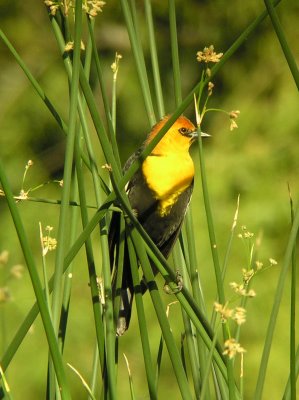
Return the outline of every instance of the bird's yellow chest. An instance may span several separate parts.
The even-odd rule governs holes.
[[[151,155],[146,158],[142,165],[142,169],[143,175],[148,187],[150,188],[154,196],[159,202],[159,212],[162,217],[170,213],[172,205],[176,202],[179,195],[191,185],[194,175],[194,164],[188,152],[184,157],[180,154],[173,154],[165,156]]]

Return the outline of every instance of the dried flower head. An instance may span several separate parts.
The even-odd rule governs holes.
[[[43,244],[44,248],[43,255],[46,255],[48,251],[52,251],[56,249],[57,245],[57,241],[56,239],[49,236],[47,236],[43,238]]]
[[[248,285],[249,283],[249,282],[255,274],[255,270],[253,269],[248,269],[250,270],[243,268],[242,271],[242,273],[244,285]]]
[[[18,265],[14,265],[10,270],[10,273],[13,278],[20,279],[23,277],[24,271],[24,266],[20,264],[16,264]]]
[[[103,7],[106,3],[104,1],[94,0],[84,0],[82,7],[84,12],[85,11],[88,14],[90,18],[93,18],[97,16],[98,14],[98,13],[102,12]]]
[[[261,270],[263,266],[263,263],[257,260],[255,263],[256,264],[256,268],[257,270]]]
[[[238,110],[234,110],[236,111],[232,111],[229,113],[230,123],[230,131],[235,130],[233,129],[238,128],[238,126],[236,122],[236,120],[238,117],[240,113],[240,111]]]
[[[8,288],[9,287],[0,287],[0,304],[2,304],[6,303],[12,299],[11,294]]]
[[[26,191],[23,189],[21,189],[18,197],[16,198],[19,200],[27,200],[28,198],[28,191]]]
[[[224,323],[230,318],[233,316],[233,310],[228,308],[227,305],[223,306],[223,305],[217,302],[214,302],[214,308],[217,313],[219,313],[221,317],[221,321]]]
[[[208,83],[208,96],[211,96],[213,92],[213,89],[215,85],[210,81]]]
[[[106,169],[107,171],[112,172],[112,166],[110,164],[106,163],[100,167],[103,169]]]
[[[45,5],[48,7],[49,7],[50,13],[53,16],[55,16],[58,9],[59,9],[59,5],[60,6],[58,1],[44,0]]]
[[[246,309],[245,309],[242,307],[236,307],[234,310],[234,312],[232,318],[238,325],[240,325],[246,322]]]
[[[74,50],[74,41],[70,41],[66,43],[64,50],[65,52],[69,52]],[[80,49],[84,51],[85,50],[85,46],[82,40],[80,45]]]
[[[45,231],[48,233],[45,235],[43,235],[41,222],[40,224],[39,222],[40,230],[40,238],[41,242],[42,252],[43,257],[50,251],[52,251],[56,249],[57,245],[57,240],[54,238],[50,236],[50,233],[53,229],[53,227],[49,226],[50,225],[46,226]]]
[[[256,292],[252,289],[247,290],[244,284],[240,284],[235,282],[230,282],[230,287],[234,290],[236,294],[241,295],[239,296],[249,297],[251,298],[256,296]]]
[[[238,110],[234,110],[230,112],[229,115],[231,119],[237,119],[240,113],[240,111]]]
[[[225,351],[224,349],[223,354],[228,356],[230,359],[234,358],[237,353],[244,353],[247,351],[233,338],[229,338],[231,339],[226,340],[224,344]]]
[[[206,47],[202,50],[204,51],[198,51],[197,54],[197,60],[198,62],[213,63],[218,63],[223,55],[223,53],[219,53],[217,54],[214,50],[214,46],[212,45],[208,46],[210,47]]]
[[[115,56],[115,60],[114,61],[111,65],[111,68],[114,75],[116,75],[118,71],[119,65],[120,60],[122,59],[122,55],[116,52]]]
[[[0,254],[0,266],[3,265],[7,264],[9,256],[9,252],[7,250],[3,250]]]
[[[242,239],[252,239],[250,238],[254,237],[254,233],[250,232],[244,224],[241,228],[242,232],[243,233],[238,234],[238,237]]]

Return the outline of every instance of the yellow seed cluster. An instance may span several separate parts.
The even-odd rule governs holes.
[[[204,51],[198,51],[197,54],[197,60],[198,62],[213,63],[218,63],[223,55],[223,53],[216,53],[214,50],[214,46],[212,45],[208,46],[210,47],[206,47],[202,50]]]

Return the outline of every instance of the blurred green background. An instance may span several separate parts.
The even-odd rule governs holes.
[[[240,110],[239,128],[230,133],[228,119],[222,113],[208,113],[202,129],[213,136],[204,142],[209,188],[221,262],[225,252],[239,193],[240,203],[238,230],[244,225],[262,239],[257,256],[267,265],[270,256],[278,261],[278,265],[257,277],[253,284],[258,296],[248,303],[248,320],[242,329],[241,342],[246,349],[244,372],[246,399],[252,399],[269,316],[290,229],[289,182],[295,203],[298,197],[299,149],[298,133],[299,129],[298,93],[270,21],[266,19],[214,79],[215,87],[210,106],[227,110]],[[20,192],[25,165],[30,158],[34,163],[28,173],[25,184],[26,189],[50,180],[61,179],[63,172],[65,137],[4,45],[0,42],[0,155],[15,194]],[[177,14],[183,97],[189,92],[200,77],[200,67],[196,60],[196,52],[213,43],[217,52],[224,52],[254,18],[260,14],[264,6],[262,1],[218,0],[213,1],[177,0]],[[65,120],[68,116],[68,92],[67,79],[43,2],[0,0],[1,27]],[[107,91],[111,93],[112,81],[111,65],[116,51],[123,55],[118,76],[117,121],[117,138],[123,162],[141,144],[150,127],[145,111],[121,8],[117,1],[108,1],[103,12],[96,20],[96,36],[104,71]],[[4,197],[0,199],[0,252],[8,250],[9,262],[0,268],[0,286],[9,286],[12,300],[1,305],[0,352],[1,354],[35,299],[27,272],[20,280],[6,280],[9,268],[24,261]],[[65,354],[65,359],[77,368],[87,380],[91,371],[95,341],[86,261],[83,257],[75,263],[72,298]],[[38,319],[8,369],[7,377],[14,399],[44,398],[47,366],[46,342],[41,323]],[[278,399],[282,396],[289,370],[288,360],[289,288],[287,283],[275,333],[264,394],[264,398]],[[197,174],[192,205],[196,237],[198,242],[198,264],[208,311],[212,310],[216,291],[199,175]],[[152,1],[166,111],[174,110],[174,102],[167,2]],[[58,206],[23,201],[19,206],[27,233],[41,269],[39,222],[57,229],[59,212]],[[134,311],[132,326],[120,342],[120,357],[124,351],[129,360],[138,399],[148,399],[139,341],[136,337],[137,321]],[[298,61],[299,5],[296,0],[281,1],[278,12],[289,43]],[[227,289],[229,294],[229,281],[241,281],[241,271],[246,259],[242,243],[237,237],[233,243],[232,255],[228,266]],[[179,394],[167,356],[165,356],[161,372],[160,396],[178,399]],[[155,355],[160,337],[158,325],[148,297],[147,307]],[[124,360],[120,358],[119,387],[122,398],[129,398],[129,388]],[[146,61],[150,71],[149,49],[142,5],[138,5],[141,31]],[[32,194],[39,197],[60,199],[59,185],[50,184]],[[87,398],[77,377],[69,370],[74,399]],[[175,304],[169,313],[177,339],[180,344],[179,306]],[[104,162],[98,142],[93,137],[100,167]],[[95,204],[91,181],[88,203]],[[102,107],[98,86],[93,84],[100,108]],[[198,167],[198,152],[195,145],[192,154]],[[48,260],[50,274],[55,255],[51,254]],[[194,110],[190,106],[186,113],[194,121]],[[165,305],[176,298],[164,294]]]

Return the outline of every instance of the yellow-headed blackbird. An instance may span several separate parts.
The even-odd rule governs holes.
[[[142,226],[165,257],[167,258],[180,232],[181,226],[192,194],[194,175],[194,165],[189,152],[190,146],[198,136],[195,126],[185,116],[180,116],[142,163],[140,168],[133,176],[126,186],[126,191],[132,208]],[[117,324],[117,334],[122,335],[128,327],[130,319],[133,294],[133,286],[129,258],[125,248],[123,276],[120,295],[121,301]],[[124,167],[125,172],[139,156],[143,150],[162,128],[170,117],[166,116],[154,126],[141,147],[129,158]],[[119,228],[120,214],[115,212],[110,225],[109,239],[111,262],[114,263],[115,251],[119,238],[117,232]],[[113,287],[115,282],[114,278]]]

